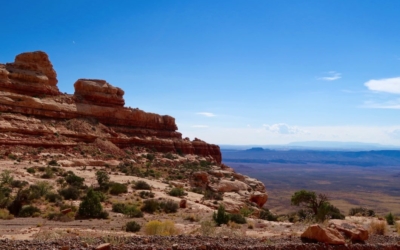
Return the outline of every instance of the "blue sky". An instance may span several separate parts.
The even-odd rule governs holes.
[[[58,74],[58,87],[62,92],[73,93],[73,84],[79,78],[103,79],[125,90],[126,106],[137,107],[143,110],[175,117],[180,132],[192,139],[197,137],[216,144],[282,144],[294,141],[323,140],[332,141],[353,141],[400,145],[400,14],[400,1],[332,1],[295,1],[177,0],[87,1],[83,0],[53,1],[15,1],[2,2],[2,28],[0,62],[12,62],[17,53],[39,50],[47,52]]]

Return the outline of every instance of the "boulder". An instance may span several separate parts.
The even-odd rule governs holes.
[[[91,103],[102,106],[118,106],[123,107],[125,103],[123,98],[124,92],[122,89],[113,86],[108,83],[104,80],[92,79],[78,79],[74,85],[75,91],[74,95],[76,96],[78,101],[81,102]]]
[[[242,190],[248,190],[250,187],[246,184],[243,182],[235,180],[234,181],[228,180],[222,180],[217,183],[211,184],[209,186],[213,191],[218,192],[238,192]]]
[[[182,208],[187,208],[187,200],[186,199],[182,199],[179,204],[179,207]]]
[[[335,220],[333,220],[328,221],[332,224],[329,224],[338,230],[338,231],[343,233],[346,237],[353,241],[364,241],[368,240],[369,236],[368,230],[364,228],[353,223],[342,220],[333,219]]]
[[[345,243],[345,239],[337,229],[326,227],[322,227],[317,224],[315,224],[310,226],[301,234],[301,238],[303,238],[320,242],[328,244],[337,245],[344,245]]]
[[[262,193],[258,191],[255,191],[250,197],[250,202],[253,202],[257,204],[259,208],[260,207],[261,207],[267,202],[268,198],[268,194],[266,193]]]

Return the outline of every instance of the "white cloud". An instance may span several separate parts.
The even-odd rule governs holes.
[[[327,72],[327,74],[328,76],[321,77],[317,77],[317,80],[330,81],[332,81],[337,80],[341,78],[341,73],[339,73],[335,71],[331,71]]]
[[[194,128],[207,128],[210,126],[204,125],[194,125],[190,127]]]
[[[375,80],[375,79],[370,80],[364,84],[368,89],[374,91],[390,93],[395,94],[400,94],[400,77],[395,77],[397,78],[388,78]]]
[[[284,123],[276,123],[278,124],[267,125],[269,124],[264,124],[263,127],[267,130],[274,133],[281,134],[295,134],[304,133],[306,132],[302,130],[295,126],[290,126]]]
[[[387,132],[387,134],[391,137],[395,138],[396,139],[400,139],[400,129],[394,129]]]
[[[367,108],[384,109],[400,109],[400,99],[395,99],[397,100],[393,100],[379,103],[380,102],[371,101],[367,101],[365,102],[363,107]]]
[[[212,113],[208,112],[199,112],[195,114],[202,115],[208,117],[215,117],[216,115]]]

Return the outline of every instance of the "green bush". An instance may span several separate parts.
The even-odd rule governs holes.
[[[105,171],[100,170],[96,172],[96,178],[99,185],[101,189],[105,190],[108,189],[108,185],[109,185],[110,178],[107,172]]]
[[[31,217],[38,213],[40,213],[40,209],[34,206],[30,205],[25,205],[27,206],[23,206],[18,215],[20,217]]]
[[[141,181],[137,181],[134,186],[135,189],[140,190],[151,190],[151,187],[147,182],[143,181],[139,180]]]
[[[50,192],[51,193],[47,193],[45,197],[45,199],[49,201],[50,202],[55,202],[60,201],[62,200],[62,196],[56,193]]]
[[[172,196],[179,197],[184,196],[185,194],[184,189],[180,188],[174,188],[170,190],[168,194]]]
[[[140,231],[141,227],[138,223],[134,221],[129,221],[131,222],[127,222],[125,228],[126,228],[126,232],[136,232]]]
[[[25,181],[17,180],[13,180],[10,185],[11,185],[12,188],[21,188],[28,185],[29,183]]]
[[[58,191],[60,195],[64,197],[64,199],[69,200],[78,200],[81,194],[79,189],[73,186],[69,186],[69,187],[62,189],[61,189]]]
[[[166,200],[168,201],[164,201],[160,202],[160,208],[166,213],[173,213],[177,212],[179,206],[178,203],[171,200]]]
[[[73,186],[79,188],[83,187],[83,184],[85,179],[76,175],[71,171],[68,171],[66,176],[65,177],[65,181],[71,186]]]
[[[102,205],[101,205],[99,196],[96,193],[93,189],[89,189],[85,197],[83,198],[78,210],[78,216],[82,218],[101,218],[104,216],[103,211]]]
[[[124,213],[125,205],[124,203],[113,203],[112,206],[112,211],[118,213]]]
[[[316,220],[320,222],[324,221],[328,219],[341,219],[341,220],[345,219],[345,215],[341,214],[340,210],[328,202],[324,202],[318,209],[318,212],[316,216]]]
[[[278,217],[272,213],[267,209],[262,209],[260,212],[259,217],[260,219],[270,221],[277,221]]]
[[[147,191],[141,191],[139,194],[139,195],[142,199],[153,198],[154,198],[155,194],[154,196],[154,193]]]
[[[143,217],[143,212],[134,205],[126,205],[123,211],[123,213],[127,216],[131,218],[136,218]]]
[[[58,166],[59,165],[57,161],[53,159],[54,160],[50,160],[48,163],[48,165],[53,166]]]
[[[226,214],[225,207],[223,205],[219,205],[219,207],[217,213],[214,212],[213,217],[213,219],[219,227],[222,224],[227,224],[229,222],[230,218],[229,214],[227,212]]]
[[[33,174],[36,172],[35,169],[36,168],[30,167],[28,169],[27,167],[27,172]]]
[[[149,200],[145,200],[141,209],[141,211],[149,213],[153,213],[159,209],[160,205],[158,201],[154,199],[147,199]]]
[[[361,215],[362,216],[372,217],[376,215],[375,214],[374,210],[361,207],[354,207],[356,208],[351,208],[349,212],[349,216]]]
[[[41,178],[46,179],[50,179],[54,177],[54,173],[52,169],[50,167],[46,167],[44,171],[45,173],[41,175]]]
[[[395,218],[391,212],[389,214],[385,216],[385,220],[386,219],[388,225],[394,225],[395,223]]]
[[[245,224],[246,222],[246,221],[245,217],[240,214],[230,214],[229,219],[229,220],[234,222],[238,224]]]
[[[110,194],[114,195],[118,195],[123,193],[127,193],[127,185],[119,183],[113,182],[111,183],[110,184],[110,191],[109,189]]]

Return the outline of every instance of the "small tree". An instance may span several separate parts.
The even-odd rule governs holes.
[[[96,178],[99,185],[101,189],[105,190],[106,189],[107,189],[109,184],[110,178],[107,172],[105,171],[100,170],[96,172]]]
[[[100,199],[96,193],[93,189],[89,189],[86,195],[83,199],[79,207],[78,211],[78,215],[84,218],[98,218],[102,217],[102,213],[103,209],[101,203],[100,204]]]
[[[391,212],[389,214],[385,216],[385,220],[386,219],[388,225],[394,225],[395,223],[395,218]]]
[[[225,208],[222,204],[220,204],[217,213],[214,212],[213,217],[213,219],[219,227],[222,224],[226,224],[228,223],[230,218],[228,213],[226,213]]]

